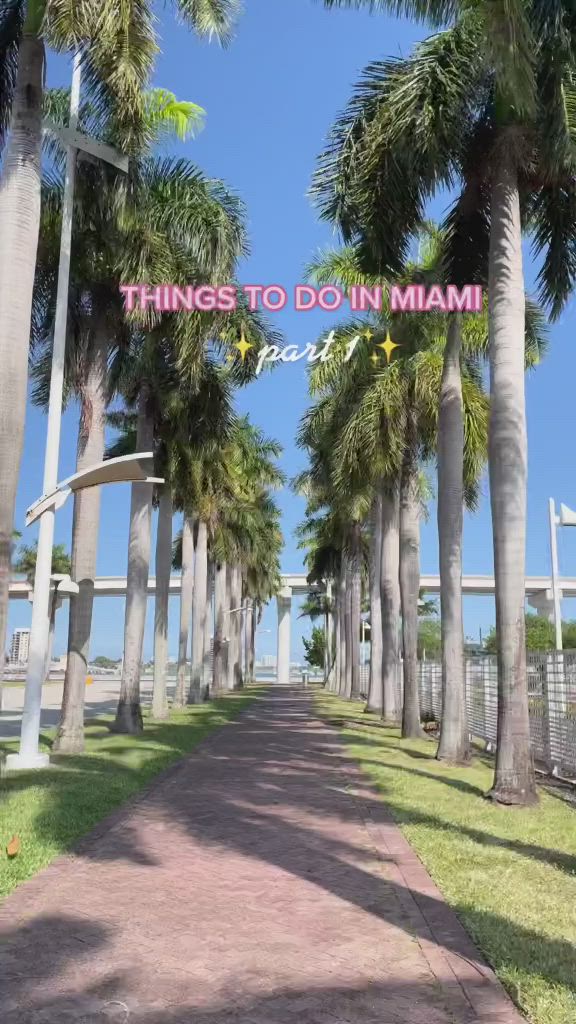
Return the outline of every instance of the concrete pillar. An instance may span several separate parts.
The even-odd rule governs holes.
[[[544,590],[529,596],[528,601],[529,605],[541,616],[546,617],[550,622],[554,623],[555,611],[555,606],[552,590]]]
[[[291,637],[291,615],[292,589],[287,587],[281,590],[277,598],[278,622],[277,667],[277,685],[290,685]]]

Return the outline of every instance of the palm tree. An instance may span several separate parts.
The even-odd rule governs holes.
[[[0,57],[7,61],[0,91],[0,139],[9,122],[11,129],[3,157],[0,185],[0,231],[3,243],[0,265],[0,321],[3,325],[0,341],[0,356],[5,390],[0,417],[0,648],[4,646],[9,568],[9,540],[12,532],[15,496],[19,473],[25,419],[28,353],[34,273],[40,218],[41,176],[40,172],[45,44],[70,52],[82,47],[86,66],[103,103],[112,99],[116,118],[127,142],[139,107],[140,90],[150,71],[155,48],[151,24],[140,4],[124,4],[123,16],[118,18],[118,5],[110,0],[97,4],[70,5],[46,0],[9,0],[0,13]],[[127,35],[132,42],[126,47]]]
[[[441,341],[445,331],[444,318],[430,315],[422,325],[414,316],[388,315],[383,319],[393,326],[394,339],[403,346],[399,351],[406,354],[428,349],[428,353],[403,362],[404,385],[408,387],[405,401],[391,419],[399,419],[403,436],[403,454],[399,465],[393,465],[391,478],[375,496],[379,511],[386,514],[385,526],[372,516],[372,566],[385,541],[381,571],[371,570],[372,611],[377,629],[372,630],[370,708],[380,709],[383,701],[378,675],[383,665],[379,637],[383,602],[387,610],[383,684],[387,687],[389,707],[395,707],[393,696],[397,671],[397,648],[396,623],[401,603],[406,691],[403,730],[406,735],[420,733],[417,655],[417,602],[419,567],[419,521],[421,508],[418,460],[430,457],[436,431],[443,428],[443,419],[438,414],[438,395],[442,406],[442,395],[438,373],[438,345],[443,346],[445,362],[447,346]],[[476,481],[483,463],[486,407],[475,399],[474,364],[469,358],[485,345],[484,335],[473,318],[468,317],[464,326],[467,358],[466,374],[471,380],[466,406],[468,440],[465,453],[463,435],[461,449],[460,504],[463,504],[465,482],[469,504],[473,502]],[[360,248],[349,246],[340,250],[323,253],[310,264],[307,275],[319,283],[331,282],[346,287],[359,283],[370,286],[378,282],[378,274],[364,270]],[[402,275],[406,282],[430,278],[437,281],[442,265],[442,235],[431,225],[426,225],[420,240],[419,265],[407,264]],[[458,644],[463,651],[462,620],[453,644],[447,632],[446,650]],[[400,591],[394,566],[398,562],[400,544],[402,548]],[[464,694],[463,661],[455,683]],[[443,493],[443,462],[439,459],[439,492]],[[440,519],[440,548],[446,532]],[[466,744],[469,736],[464,722],[462,733]],[[382,437],[382,445],[390,447],[390,437]],[[449,540],[453,546],[458,539],[452,534]],[[349,332],[361,330],[355,323]],[[438,449],[444,444],[439,436]]]
[[[382,527],[383,519],[382,492],[380,488],[375,488],[370,517],[369,593],[370,615],[370,658],[369,683],[366,710],[383,715],[382,662],[383,658],[382,643],[383,628],[382,621],[381,569],[383,563],[382,552]]]
[[[463,3],[392,5],[397,9],[448,15],[454,26],[420,44],[412,58],[372,66],[368,85],[358,96],[324,169],[327,186],[325,213],[338,217],[349,238],[360,234],[390,271],[422,217],[424,204],[440,185],[459,178],[462,190],[454,211],[455,238],[466,243],[464,258],[472,271],[487,254],[490,306],[491,415],[489,453],[499,644],[499,743],[492,798],[504,804],[535,802],[536,794],[530,743],[524,637],[524,599],[526,504],[526,432],[524,386],[525,303],[521,245],[523,225],[532,226],[535,252],[543,254],[539,277],[542,297],[557,316],[575,281],[571,244],[576,209],[571,107],[565,100],[573,72],[574,14],[565,6],[534,3],[518,5],[491,4],[491,19]],[[394,195],[394,219],[380,216]]]
[[[19,574],[25,575],[31,586],[33,584],[36,566],[37,550],[37,543],[30,546],[22,545],[17,551],[13,566],[14,571]],[[71,563],[70,558],[63,544],[58,544],[53,546],[52,561],[52,574],[59,574],[70,575],[71,569]]]
[[[379,589],[383,627],[382,692],[372,676],[370,691],[370,707],[386,709],[386,715],[397,716],[397,679],[399,666],[398,623],[402,604],[405,690],[403,735],[420,735],[417,651],[418,595],[419,591],[418,526],[421,506],[419,460],[428,458],[433,449],[442,363],[443,338],[434,319],[405,315],[392,318],[392,332],[401,346],[390,367],[375,367],[369,349],[356,350],[354,362],[344,361],[350,338],[365,333],[365,326],[355,322],[340,330],[332,361],[313,370],[313,380],[318,387],[331,388],[328,401],[319,401],[317,416],[322,431],[327,431],[332,443],[324,443],[324,450],[333,451],[335,481],[343,494],[370,484],[373,515],[376,490],[381,524],[372,533],[371,591],[375,605]],[[485,401],[473,376],[466,379],[467,408],[482,436],[481,423],[486,421]],[[377,632],[373,630],[373,668],[380,656]],[[367,340],[378,342],[382,327],[374,322]],[[380,550],[382,562],[374,563]],[[377,625],[379,613],[372,611]]]
[[[301,539],[299,547],[307,549],[305,559],[308,570],[307,582],[325,587],[326,594],[321,597],[314,596],[309,603],[316,611],[312,618],[321,612],[325,615],[326,631],[326,659],[325,682],[328,689],[334,693],[338,690],[340,682],[340,605],[338,587],[341,565],[341,553],[339,549],[339,536],[333,517],[319,518],[311,514],[297,531]],[[314,502],[309,502],[309,510],[315,507]]]
[[[338,581],[336,602],[337,664],[337,686],[344,697],[358,696],[360,692],[360,628],[362,573],[364,554],[363,525],[369,512],[371,500],[370,488],[353,473],[340,473],[334,456],[344,417],[343,391],[339,386],[344,377],[343,373],[330,377],[331,391],[322,371],[311,373],[311,389],[323,392],[315,407],[305,416],[298,440],[300,445],[308,450],[312,468],[293,482],[297,489],[308,496],[308,513],[310,517],[328,509],[331,514],[324,526],[323,549],[327,549],[333,543],[338,551]],[[303,540],[316,526],[311,517],[302,532]],[[309,575],[311,582],[315,576]]]
[[[170,487],[163,486],[158,503],[158,520],[155,565],[156,589],[154,635],[154,671],[152,709],[152,717],[157,720],[166,718],[168,714],[168,707],[166,695],[166,676],[168,656],[168,615],[170,582],[172,562],[172,535],[173,501]]]
[[[203,281],[227,272],[243,245],[240,206],[219,182],[206,181],[188,161],[144,157],[132,160],[126,195],[121,192],[117,175],[102,167],[90,165],[79,175],[73,269],[70,293],[70,318],[73,343],[68,345],[68,385],[80,397],[81,415],[78,448],[78,468],[99,462],[103,458],[105,410],[114,384],[107,371],[112,353],[127,350],[131,331],[120,302],[119,282],[136,278],[176,279],[198,275]],[[59,752],[71,752],[83,748],[83,687],[90,635],[99,515],[99,491],[94,489],[75,498],[73,550],[73,571],[82,591],[71,609],[68,664],[65,685],[65,711],[55,742]],[[37,278],[35,333],[44,345],[35,369],[37,401],[47,401],[58,247],[61,183],[50,178],[45,189],[44,221]],[[173,128],[184,138],[196,123],[196,107],[179,102],[165,90],[154,91],[146,98],[146,115],[150,124],[149,137],[157,138]],[[188,335],[198,336],[203,320],[192,316],[180,334],[188,346],[183,365],[192,373],[200,357],[202,345],[190,346]],[[146,230],[134,225],[136,209],[145,211]],[[148,232],[151,224],[156,224],[152,246]],[[188,260],[189,274],[181,265]],[[93,252],[100,252],[96,266]]]
[[[137,430],[121,437],[108,454],[125,454],[128,441],[136,444],[136,450],[155,450],[157,467],[167,473],[166,487],[174,490],[178,504],[185,503],[189,507],[194,500],[192,482],[199,477],[194,463],[202,443],[211,445],[221,423],[229,421],[229,389],[223,373],[209,360],[204,360],[200,379],[191,385],[182,380],[171,334],[174,319],[167,316],[166,321],[145,337],[137,335],[128,356],[121,355],[120,388],[129,406],[137,409]],[[152,509],[152,485],[132,486],[123,677],[115,729],[140,731],[142,727],[139,691],[142,649],[146,613],[150,548],[150,524]],[[188,594],[184,577],[182,599],[185,608]],[[180,702],[180,690],[177,682],[176,704]],[[167,458],[165,449],[170,444],[173,450]],[[119,425],[122,416],[114,419]],[[158,612],[164,617],[165,609]]]
[[[178,708],[186,705],[188,646],[192,609],[194,574],[194,523],[192,517],[185,511],[181,537],[176,542],[177,551],[174,556],[173,567],[181,570],[181,585],[178,658],[176,684],[173,706]]]
[[[224,646],[226,623],[226,614],[230,606],[227,584],[228,576],[228,568],[225,560],[219,558],[215,565],[215,576],[214,594],[215,605],[214,628],[212,692],[217,693],[224,688],[224,681],[227,677],[225,658],[226,654]]]
[[[329,594],[331,581],[327,579],[323,581],[326,588],[326,593],[310,593],[301,606],[300,617],[309,617],[313,623],[319,618],[323,618],[324,622],[325,654],[324,673],[324,683],[328,685],[332,665],[333,649],[332,620],[334,608],[330,592]]]
[[[246,672],[247,682],[253,682],[255,676],[256,632],[264,607],[278,592],[280,585],[280,555],[283,545],[283,538],[281,530],[281,513],[271,494],[271,490],[278,486],[283,475],[276,469],[277,480],[275,484],[262,484],[262,480],[253,480],[255,490],[250,527],[251,543],[244,552],[243,578],[246,613],[245,630]]]
[[[257,363],[243,362],[228,363],[226,371],[218,370],[210,385],[210,374],[199,382],[195,399],[192,404],[187,452],[182,456],[176,488],[179,495],[178,502],[185,512],[184,541],[188,536],[188,571],[183,574],[181,606],[181,642],[175,703],[183,705],[188,697],[194,703],[206,689],[206,677],[208,628],[203,611],[207,601],[199,596],[204,593],[203,575],[212,576],[207,567],[214,565],[214,590],[215,604],[213,689],[224,689],[224,663],[233,665],[224,646],[225,633],[235,624],[236,616],[230,616],[231,603],[229,584],[232,574],[232,564],[237,562],[240,551],[250,552],[252,543],[251,526],[246,526],[247,505],[246,488],[250,475],[247,466],[239,467],[240,454],[243,449],[244,422],[232,416],[228,388],[248,383]],[[252,341],[256,348],[279,341],[276,333],[270,330],[263,319],[241,309],[229,318],[228,326],[222,333],[220,340],[242,336]],[[198,595],[196,602],[197,629],[193,647],[190,688],[185,685],[185,666],[193,593],[197,589]],[[199,588],[194,587],[190,538],[199,533],[200,523],[206,534],[206,546],[202,539],[200,558],[196,560],[200,581]],[[200,629],[198,621],[204,621],[204,632]]]
[[[192,385],[174,381],[175,391],[170,402],[164,404],[164,414],[157,424],[157,435],[169,455],[163,461],[166,467],[162,472],[168,477],[166,486],[174,496],[176,505],[184,510],[184,526],[178,545],[177,567],[182,569],[180,643],[175,705],[183,706],[190,694],[186,679],[188,637],[194,597],[202,588],[195,580],[195,574],[199,573],[202,557],[201,529],[206,529],[206,510],[207,473],[214,464],[221,447],[229,436],[233,421],[231,402],[232,376],[229,371],[223,371],[209,359],[204,360],[199,381]],[[206,654],[205,641],[196,636],[194,647],[197,655]],[[206,598],[210,593],[208,559],[208,548],[206,543]],[[208,630],[210,615],[205,616],[205,636]],[[198,672],[204,677],[204,666],[200,665]],[[202,696],[202,681],[197,696]],[[161,687],[165,693],[165,678]]]
[[[305,474],[293,481],[293,488],[309,498],[308,518],[297,528],[296,534],[299,538],[299,547],[306,550],[305,561],[308,571],[307,582],[312,585],[316,584],[325,589],[325,593],[313,594],[302,604],[302,615],[309,615],[312,621],[321,616],[325,618],[326,650],[325,685],[331,691],[336,691],[339,677],[338,652],[339,637],[338,604],[336,586],[340,568],[340,552],[338,548],[338,538],[336,533],[330,533],[334,525],[330,517],[319,517],[311,513],[312,508],[316,509],[317,495],[310,474]]]
[[[174,559],[172,548],[172,521],[174,505],[186,509],[191,501],[191,480],[196,479],[198,456],[192,457],[203,446],[224,438],[230,422],[230,400],[228,376],[221,374],[208,359],[202,368],[201,382],[191,387],[173,379],[173,392],[163,404],[163,415],[156,423],[157,464],[166,481],[160,490],[157,537],[153,712],[161,712],[164,718],[167,713],[166,684],[169,584],[172,564],[182,572],[180,612],[181,616],[177,678],[174,706],[183,706],[186,701],[186,677],[188,636],[194,588],[194,523],[191,515],[185,514],[182,534],[177,538]]]
[[[139,733],[143,727],[140,705],[140,682],[142,651],[146,615],[151,533],[151,519],[153,488],[150,484],[131,485],[130,530],[128,553],[127,586],[124,645],[120,694],[113,731],[125,733]],[[154,447],[154,398],[151,380],[146,378],[141,381],[138,391],[137,406],[136,451],[151,451]]]
[[[237,690],[243,687],[243,678],[241,660],[242,651],[241,644],[242,618],[242,578],[240,565],[236,563],[228,566],[229,575],[230,607],[228,671],[228,681],[227,686],[229,690]]]
[[[213,685],[217,689],[224,679],[229,689],[238,688],[244,680],[243,661],[250,667],[254,659],[255,629],[262,607],[278,591],[280,576],[279,555],[282,545],[279,511],[270,492],[280,486],[284,479],[275,462],[281,452],[278,443],[267,437],[245,417],[238,419],[228,444],[221,455],[224,472],[215,513],[212,519],[211,536],[215,562],[221,566],[214,644],[215,651]],[[225,673],[223,641],[224,630],[229,636]],[[244,653],[241,645],[244,631]],[[224,568],[228,579],[224,584]]]
[[[188,704],[196,704],[202,701],[202,690],[205,650],[205,645],[208,587],[208,531],[207,522],[199,517],[195,550],[195,561],[192,618],[192,664],[188,700]]]
[[[145,136],[147,121],[142,89],[149,77],[157,49],[152,3],[133,0],[119,6],[115,0],[78,4],[65,0],[6,0],[0,15],[0,148],[8,123],[11,131],[3,158],[0,182],[0,228],[4,257],[0,262],[0,322],[4,325],[0,339],[0,357],[6,396],[0,403],[0,647],[4,648],[10,564],[10,543],[23,440],[26,402],[27,370],[35,263],[39,235],[41,179],[40,171],[45,45],[66,53],[82,52],[82,61],[93,102],[98,109],[112,110],[118,139],[127,152],[138,151]],[[176,10],[197,34],[227,43],[239,8],[238,0],[174,0]]]

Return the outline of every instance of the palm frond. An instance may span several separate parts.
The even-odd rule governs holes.
[[[149,4],[144,0],[134,0],[119,4],[114,0],[102,0],[97,5],[90,0],[50,0],[45,21],[45,31],[48,42],[55,49],[68,52],[82,49],[83,79],[95,108],[110,115],[116,125],[118,138],[129,152],[138,149],[144,111],[144,98],[143,89],[149,80],[157,50],[154,26]]]
[[[18,47],[24,22],[25,4],[22,0],[4,0],[0,16],[0,153],[2,149],[9,122],[18,63]]]
[[[233,34],[236,22],[241,10],[241,0],[175,0],[177,8],[182,18],[198,35],[216,39],[222,45],[227,45]]]
[[[389,13],[402,16],[418,21],[424,21],[430,24],[441,25],[448,23],[459,13],[460,7],[458,0],[323,0],[324,6],[331,9],[336,8],[353,8],[358,9],[365,8],[372,13]]]

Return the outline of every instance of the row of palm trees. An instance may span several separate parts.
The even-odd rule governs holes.
[[[0,650],[5,644],[14,509],[22,454],[27,392],[29,342],[34,333],[33,297],[38,288],[36,269],[41,217],[49,215],[46,183],[41,168],[44,118],[59,120],[62,116],[62,97],[45,95],[46,50],[81,55],[86,100],[79,127],[116,146],[135,159],[136,166],[168,124],[184,131],[199,120],[200,108],[190,104],[180,107],[165,93],[163,103],[157,93],[152,102],[146,89],[158,51],[158,36],[153,4],[136,0],[118,5],[116,0],[87,0],[81,4],[67,0],[5,0],[0,11],[0,230],[2,241],[0,256],[0,355],[2,394],[0,400]],[[198,35],[228,42],[239,10],[238,0],[175,0],[174,8]],[[113,336],[113,314],[109,291],[112,278],[106,278],[107,254],[103,253],[98,269],[106,298],[106,311],[99,316],[100,293],[93,291],[93,336],[101,339],[90,346],[89,386],[95,394],[101,385],[107,348],[104,335]],[[137,172],[123,185],[118,181],[119,198],[137,184]],[[190,167],[181,171],[191,182],[198,173]],[[130,231],[128,223],[117,217],[118,230]],[[146,252],[146,231],[140,230],[142,252]],[[62,174],[62,159],[55,159],[56,171]],[[108,197],[115,184],[108,176]],[[163,184],[157,179],[157,201]],[[83,254],[89,260],[89,247]],[[92,438],[85,440],[90,449]]]
[[[255,630],[260,610],[278,586],[280,541],[279,514],[271,492],[283,480],[275,462],[280,448],[234,411],[234,391],[254,378],[256,349],[278,339],[267,323],[242,305],[232,313],[130,314],[124,310],[119,286],[127,281],[215,284],[234,280],[238,261],[247,253],[244,206],[223,182],[209,179],[190,161],[163,155],[165,143],[193,135],[203,111],[165,90],[146,88],[156,46],[151,4],[67,3],[60,0],[13,2],[0,15],[0,109],[4,128],[11,108],[9,140],[4,153],[0,183],[0,226],[3,242],[0,263],[0,318],[6,313],[1,334],[3,403],[0,424],[0,647],[5,639],[9,547],[25,410],[29,338],[33,400],[43,407],[48,401],[66,157],[53,132],[45,148],[44,175],[40,175],[41,118],[46,117],[55,128],[67,125],[68,91],[43,89],[43,45],[65,52],[80,52],[87,89],[79,113],[79,130],[130,154],[128,174],[100,162],[78,161],[75,197],[65,376],[66,398],[78,401],[77,471],[98,463],[107,455],[153,450],[162,487],[135,483],[131,496],[123,670],[114,730],[131,733],[141,731],[140,678],[150,564],[153,509],[158,508],[153,715],[165,717],[169,588],[174,513],[182,513],[184,526],[176,551],[182,567],[179,663],[174,704],[197,703],[213,692],[240,685],[253,671]],[[54,748],[63,754],[82,750],[85,682],[90,643],[101,495],[97,487],[75,494],[70,571],[80,590],[70,605],[68,656],[62,712]],[[227,40],[238,8],[235,0],[178,1],[177,7],[198,33]],[[243,338],[254,347],[242,360],[234,347]],[[191,623],[193,635],[190,678],[186,670]],[[116,440],[106,449],[107,427],[117,432]]]
[[[400,717],[392,684],[398,660],[397,627],[401,608],[405,683],[403,732],[411,736],[420,730],[414,639],[417,609],[418,571],[419,468],[433,454],[437,455],[443,652],[443,718],[439,757],[466,760],[468,743],[464,691],[462,612],[462,511],[465,497],[472,497],[487,437],[494,544],[499,683],[498,750],[492,797],[503,804],[534,802],[536,794],[530,745],[524,626],[527,453],[524,375],[543,316],[526,302],[522,252],[523,234],[528,233],[539,262],[539,299],[553,317],[560,313],[574,285],[576,221],[576,142],[574,131],[576,20],[572,3],[531,0],[525,3],[442,0],[325,0],[328,7],[361,6],[416,18],[440,30],[417,45],[410,56],[374,62],[366,70],[349,106],[333,129],[313,186],[322,215],[339,228],[347,248],[323,267],[328,276],[395,281],[432,270],[431,281],[488,286],[487,328],[456,313],[434,326],[409,316],[387,321],[394,340],[403,346],[387,368],[373,367],[367,357],[340,371],[320,369],[312,373],[312,391],[319,396],[302,429],[302,442],[311,452],[311,471],[302,483],[310,489],[312,517],[306,528],[312,542],[312,571],[333,578],[336,592],[336,682],[345,694],[356,686],[356,624],[363,543],[369,545],[371,615],[382,620],[382,689],[380,683],[378,642],[374,643],[370,705],[382,703],[386,717]],[[451,200],[433,266],[407,266],[414,238],[423,231],[429,201],[448,189]],[[485,350],[490,364],[490,404],[483,398],[478,356]]]
[[[210,689],[242,685],[239,631],[245,599],[258,610],[277,584],[280,537],[277,510],[268,490],[281,480],[274,463],[278,448],[233,412],[233,391],[254,377],[254,360],[222,362],[223,353],[242,336],[256,348],[275,339],[265,322],[241,307],[232,314],[211,314],[127,316],[119,300],[119,284],[125,280],[217,281],[233,279],[238,259],[246,252],[243,206],[221,182],[209,181],[188,161],[155,156],[146,151],[133,157],[127,180],[101,165],[89,165],[81,174],[76,195],[75,254],[70,293],[70,318],[73,334],[67,347],[70,386],[80,403],[77,470],[111,456],[155,449],[157,471],[167,482],[155,495],[152,486],[132,485],[123,667],[115,731],[131,733],[141,731],[140,680],[151,550],[151,522],[154,500],[158,506],[153,714],[166,715],[167,620],[174,509],[184,513],[187,548],[183,566],[179,662],[175,706],[202,701]],[[83,746],[83,704],[96,568],[99,496],[94,490],[76,496],[72,545],[72,574],[81,591],[71,605],[67,665],[62,716],[53,748],[62,753],[77,752]],[[62,181],[53,171],[46,184],[40,238],[33,340],[35,399],[45,403],[48,391],[46,368],[50,362]],[[181,138],[187,132],[187,107],[165,91],[148,93],[144,106],[152,126],[147,133],[151,141],[175,125]],[[221,582],[214,646],[219,651],[229,633],[232,644],[216,657],[214,678],[208,678],[212,568]],[[120,431],[119,439],[105,450],[105,422]],[[187,681],[186,670],[190,616],[193,624],[191,677]],[[106,413],[116,395],[122,396],[124,408]],[[109,138],[110,125],[104,122],[102,135]],[[226,652],[228,671],[221,663]]]

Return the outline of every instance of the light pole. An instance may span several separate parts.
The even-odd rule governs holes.
[[[270,635],[274,632],[270,629],[259,627],[256,631],[256,635],[266,634]]]
[[[562,592],[560,580],[557,537],[557,526],[570,527],[576,526],[576,513],[564,504],[560,505],[560,516],[556,512],[555,501],[552,497],[549,501],[549,512],[550,534],[552,581],[552,588],[554,608],[555,640],[557,650],[562,652],[563,646],[561,608]]]
[[[45,125],[47,131],[58,136],[66,143],[67,149],[55,318],[43,485],[44,496],[49,495],[57,488],[63,391],[74,195],[77,157],[80,149],[105,160],[126,171],[128,166],[127,159],[115,150],[88,138],[78,132],[81,77],[81,55],[78,51],[74,57],[68,128],[58,129],[49,124]],[[50,504],[41,511],[38,541],[28,664],[20,749],[15,766],[25,768],[44,767],[48,762],[47,755],[40,754],[38,748],[41,696],[45,662],[49,639],[51,570],[56,505]]]
[[[555,501],[552,497],[549,501],[549,512],[552,578],[552,588],[554,608],[555,642],[556,650],[562,651],[563,647],[561,608],[561,600],[562,594],[559,581],[559,571],[557,537],[557,526],[560,525],[560,520],[556,513]]]
[[[55,509],[46,509],[40,520],[35,577],[31,628],[24,711],[22,723],[20,754],[29,767],[43,767],[49,759],[38,752],[38,737],[40,710],[38,697],[44,680],[44,668],[49,635],[49,617],[50,585]],[[67,151],[66,170],[63,203],[60,254],[46,441],[43,492],[48,493],[54,489],[57,483],[63,387],[69,275],[71,252],[72,221],[76,163],[76,151],[70,146]],[[75,55],[70,104],[70,129],[76,130],[78,122],[80,91],[80,54]]]
[[[45,676],[45,663],[49,643],[50,617],[49,613],[52,578],[49,573],[46,595],[38,586],[44,582],[43,575],[38,570],[38,556],[35,577],[29,656],[19,752],[7,756],[6,765],[9,770],[24,770],[47,767],[49,763],[49,756],[39,752],[39,740],[42,688]],[[52,488],[51,493],[45,494],[28,509],[25,524],[30,525],[40,518],[41,537],[43,522],[48,521],[50,532],[44,527],[44,535],[51,542],[48,551],[51,568],[53,527],[55,511],[61,507],[72,493],[90,487],[119,482],[165,483],[163,479],[150,476],[153,468],[154,453],[148,452],[107,460],[78,473]],[[76,593],[75,584],[71,584],[72,589],[62,588],[63,592]]]

